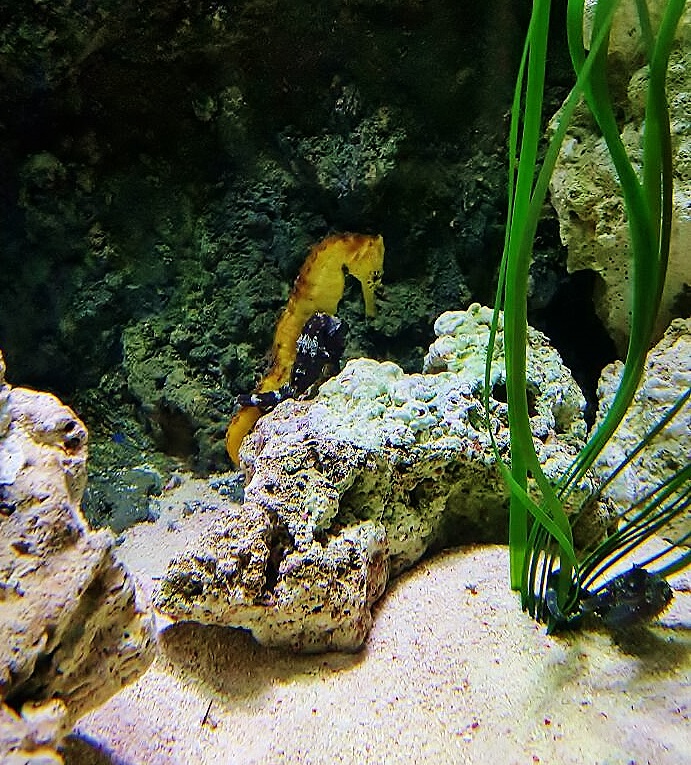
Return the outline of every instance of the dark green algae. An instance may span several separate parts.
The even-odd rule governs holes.
[[[474,302],[492,303],[502,242],[506,186],[506,119],[528,6],[496,0],[485,3],[361,1],[355,2],[120,2],[97,0],[91,3],[0,5],[0,101],[3,113],[1,227],[4,278],[0,283],[0,340],[12,382],[56,392],[82,415],[91,433],[90,484],[86,507],[93,520],[121,527],[123,507],[138,521],[151,512],[151,499],[179,468],[207,473],[229,469],[222,439],[237,393],[250,391],[266,366],[274,325],[310,246],[332,231],[382,233],[387,250],[378,316],[366,321],[357,284],[349,284],[339,312],[351,327],[344,358],[363,356],[395,360],[407,371],[418,371],[438,313]],[[542,277],[535,292],[536,309],[544,311],[567,278],[556,225],[547,218],[536,255]],[[556,75],[555,99],[564,88]]]

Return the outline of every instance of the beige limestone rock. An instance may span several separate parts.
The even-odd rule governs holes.
[[[78,508],[86,482],[87,432],[75,413],[52,395],[9,386],[4,380],[4,363],[0,354],[0,702],[4,702],[0,760],[9,762],[19,756],[16,742],[29,741],[36,717],[31,704],[50,704],[57,699],[64,707],[64,725],[56,726],[56,731],[68,730],[77,718],[100,704],[143,672],[153,658],[154,638],[150,612],[135,602],[134,581],[114,556],[114,539],[108,530],[92,531]],[[21,719],[14,741],[5,732]],[[40,747],[51,747],[48,739]]]
[[[382,595],[389,577],[412,567],[426,552],[462,542],[506,540],[507,534],[507,493],[483,419],[484,356],[493,312],[474,303],[467,311],[443,313],[434,326],[438,337],[426,358],[427,373],[407,375],[395,364],[363,359],[351,361],[340,374],[323,385],[314,401],[285,401],[260,421],[241,449],[247,480],[244,503],[239,509],[228,504],[225,517],[199,542],[172,561],[156,595],[156,606],[173,618],[249,629],[262,644],[286,646],[298,651],[355,650],[361,646],[372,624],[371,605]],[[585,434],[582,394],[545,336],[530,329],[528,376],[533,414],[531,423],[541,461],[548,475],[559,474],[575,456]],[[498,447],[506,457],[509,443],[506,406],[501,397],[505,376],[501,325],[492,373],[491,415]]]
[[[649,352],[641,383],[622,422],[598,459],[595,469],[604,476],[615,469],[627,454],[631,453],[663,416],[691,386],[691,319],[675,319],[658,344]],[[629,464],[605,489],[606,496],[623,512],[634,503],[641,500],[653,489],[677,470],[691,463],[691,401],[687,402],[671,421]],[[617,391],[623,368],[622,362],[615,362],[604,369],[598,385],[599,410],[598,422],[604,418]],[[691,532],[691,511],[686,511],[660,533],[671,541]]]
[[[24,705],[20,715],[0,702],[0,761],[5,765],[61,765],[63,759],[55,749],[55,743],[59,741],[68,733],[71,726],[68,721],[67,709],[62,701],[55,699],[41,704],[28,703]]]
[[[240,507],[231,504],[222,507],[223,517],[188,551],[174,558],[157,593],[156,602],[161,610],[176,619],[248,629],[260,643],[307,653],[334,650],[355,650],[361,646],[372,625],[371,606],[383,593],[388,577],[385,536],[381,527],[366,522],[322,542],[314,540],[299,551],[293,550],[285,526],[275,517],[271,522],[266,511],[255,502],[247,501]]]
[[[595,308],[621,353],[625,352],[629,331],[630,247],[626,216],[618,180],[604,142],[587,110],[584,106],[567,133],[551,182],[551,200],[559,216],[561,237],[568,250],[568,271],[591,269],[599,275],[595,293]],[[681,315],[679,306],[688,305],[691,282],[691,123],[689,116],[691,104],[691,5],[687,3],[678,31],[668,70],[667,88],[672,134],[674,171],[673,184],[673,218],[668,272],[657,328],[658,339],[673,317]],[[640,167],[642,160],[641,134],[644,129],[644,111],[647,71],[641,64],[641,40],[634,0],[622,0],[614,20],[609,50],[610,82],[616,109],[623,115],[621,138],[634,164]],[[658,22],[663,0],[654,0],[650,5],[653,24]]]

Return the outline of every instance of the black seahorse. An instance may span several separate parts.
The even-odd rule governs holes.
[[[326,313],[316,312],[307,320],[296,342],[296,355],[291,371],[290,381],[275,391],[258,392],[238,395],[237,400],[241,406],[256,406],[263,412],[268,412],[282,401],[289,398],[307,398],[313,394],[317,385],[338,371],[339,363],[344,350],[348,326],[344,320]]]

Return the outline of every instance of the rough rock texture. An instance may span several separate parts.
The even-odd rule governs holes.
[[[618,181],[604,142],[586,108],[576,118],[565,139],[551,183],[552,202],[559,215],[562,240],[568,247],[568,267],[571,272],[590,268],[601,276],[595,295],[596,309],[620,351],[625,350],[628,332],[630,257],[627,223]],[[691,131],[688,116],[691,105],[691,7],[687,4],[678,32],[668,71],[667,88],[672,133],[674,170],[673,223],[668,276],[658,323],[659,337],[674,316],[687,315],[691,281],[691,212]],[[633,0],[622,2],[615,18],[610,45],[610,59],[612,93],[618,112],[625,115],[620,134],[630,156],[637,163],[642,162],[641,135],[643,130],[647,69],[641,66],[641,39]],[[651,2],[653,19],[658,18],[664,2]]]
[[[43,703],[25,703],[20,715],[0,702],[0,757],[3,765],[61,765],[63,759],[55,749],[55,744],[68,733],[71,727],[67,710],[63,702],[57,698]]]
[[[482,419],[481,391],[491,310],[475,304],[466,312],[443,313],[434,326],[438,337],[426,358],[426,374],[406,375],[397,365],[364,359],[349,362],[341,373],[322,386],[314,402],[286,401],[261,420],[241,451],[247,475],[244,504],[208,534],[198,546],[173,560],[156,597],[158,607],[174,618],[249,628],[260,642],[303,650],[358,649],[371,625],[371,604],[383,593],[388,577],[413,565],[426,551],[465,541],[495,541],[507,538],[507,496]],[[528,374],[535,439],[547,474],[558,472],[573,457],[585,432],[582,394],[544,336],[531,330]],[[505,403],[501,402],[504,373],[501,333],[495,356],[491,413],[499,449],[506,455],[508,440]]]
[[[142,672],[152,660],[154,644],[151,615],[135,603],[134,583],[113,554],[114,539],[108,531],[91,532],[78,507],[86,481],[87,432],[75,413],[51,395],[4,384],[4,363],[0,357],[0,706],[2,719],[0,730],[0,761],[14,762],[23,748],[46,746],[80,716],[99,705]],[[55,737],[39,732],[50,729],[45,720],[54,720]],[[58,700],[63,707],[44,707]],[[37,704],[46,714],[36,712]]]
[[[625,418],[599,459],[596,467],[599,473],[611,472],[636,446],[674,403],[691,385],[691,319],[676,319],[671,324],[662,339],[648,354],[646,368],[639,388]],[[641,499],[652,489],[676,470],[691,463],[691,402],[687,401],[685,405],[656,437],[607,487],[605,492],[622,510]],[[603,370],[598,392],[600,400],[599,420],[603,418],[610,406],[617,389],[623,368],[622,362],[616,362]],[[665,530],[665,536],[673,540],[691,531],[691,513],[687,513]]]

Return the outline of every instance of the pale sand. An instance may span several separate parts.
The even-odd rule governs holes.
[[[606,631],[550,636],[521,611],[515,594],[507,588],[507,550],[499,545],[452,550],[423,563],[395,581],[377,607],[375,626],[362,653],[295,656],[260,647],[244,632],[185,623],[161,629],[159,658],[140,680],[80,721],[66,752],[66,765],[90,765],[113,762],[129,765],[200,764],[251,765],[361,763],[391,764],[442,763],[585,765],[685,765],[691,762],[691,686],[691,612],[688,575],[672,582],[684,590],[659,625],[617,643]],[[179,502],[187,495],[212,499],[203,482],[191,481],[180,488],[155,524],[143,524],[128,532],[120,553],[147,593],[172,554],[182,549],[214,518],[213,510],[182,517]]]

